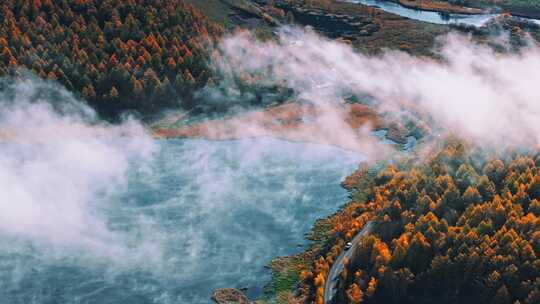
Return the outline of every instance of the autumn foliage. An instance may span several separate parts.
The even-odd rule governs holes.
[[[208,20],[199,10],[181,0],[162,1],[158,0],[127,0],[117,1],[75,0],[71,1],[33,0],[7,0],[0,3],[0,76],[25,68],[45,79],[57,80],[70,90],[83,96],[104,115],[113,116],[123,110],[133,110],[148,112],[177,103],[179,98],[188,103],[193,88],[207,84],[210,75],[207,69],[208,56],[207,47],[224,31],[220,26]]]
[[[321,256],[315,266],[315,272],[325,274],[336,255],[335,248],[341,248],[344,241],[351,239],[365,222],[371,220],[376,223],[376,229],[364,238],[343,271],[338,296],[340,303],[540,303],[540,153],[509,153],[502,157],[494,157],[472,149],[458,139],[450,139],[438,151],[433,153],[425,160],[386,166],[376,174],[369,174],[364,167],[353,193],[354,201],[332,218],[331,245],[320,252]],[[312,298],[316,304],[321,295],[317,284],[317,292]],[[318,284],[324,281],[324,276],[318,280]]]

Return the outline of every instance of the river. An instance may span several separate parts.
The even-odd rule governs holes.
[[[128,240],[113,258],[87,250],[73,250],[68,247],[53,251],[23,240],[3,238],[0,249],[0,302],[13,304],[44,303],[186,303],[190,304],[209,303],[212,290],[222,287],[246,288],[246,293],[252,298],[261,295],[263,286],[270,281],[270,272],[264,267],[275,257],[303,251],[308,244],[303,235],[308,232],[316,219],[330,215],[347,201],[347,192],[340,187],[340,181],[354,170],[365,157],[359,154],[324,145],[293,143],[276,139],[262,138],[228,141],[213,141],[189,139],[157,140],[159,150],[149,163],[142,165],[133,162],[128,170],[128,182],[126,188],[120,187],[95,211],[104,217],[109,229]],[[110,247],[115,247],[112,237]]]
[[[406,7],[396,2],[377,0],[349,0],[349,2],[378,7],[384,11],[412,19],[437,24],[463,24],[475,26],[481,26],[491,19],[500,15],[498,14],[478,14],[474,15],[462,14],[457,14],[453,13],[449,14],[443,14],[438,12],[415,9]],[[540,19],[520,18],[521,19],[540,24]]]

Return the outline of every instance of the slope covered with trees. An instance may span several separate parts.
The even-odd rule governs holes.
[[[437,152],[430,154],[427,161],[420,163],[412,162],[386,166],[376,174],[363,168],[346,181],[346,186],[353,189],[353,202],[329,220],[329,237],[327,243],[312,257],[313,265],[301,273],[300,292],[306,302],[322,303],[327,272],[333,261],[341,251],[345,242],[349,240],[371,219],[378,226],[371,235],[365,237],[342,272],[338,290],[338,303],[540,303],[540,156],[536,153],[509,153],[499,158],[475,151],[459,140],[451,139]]]
[[[0,76],[25,68],[46,79],[57,80],[70,90],[84,96],[101,114],[112,117],[124,110],[136,110],[147,114],[168,106],[176,105],[180,98],[186,107],[190,106],[192,89],[205,85],[211,77],[207,69],[208,57],[207,49],[223,31],[221,26],[208,20],[198,9],[182,0],[128,0],[116,1],[76,0],[72,1],[32,0],[5,0],[0,4]]]

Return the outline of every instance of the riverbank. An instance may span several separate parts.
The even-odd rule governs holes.
[[[276,6],[293,15],[295,22],[305,26],[309,26],[328,37],[345,39],[350,42],[355,49],[366,54],[377,54],[386,49],[395,49],[421,56],[433,56],[433,46],[437,37],[450,32],[450,27],[445,25],[423,22],[390,13],[375,7],[356,3],[351,1],[332,0],[324,2],[313,1],[308,4],[295,1],[291,4],[276,2]]]
[[[317,273],[311,272],[315,269],[328,267],[342,251],[345,244],[344,238],[350,240],[363,229],[368,222],[374,219],[373,215],[368,212],[356,214],[356,210],[366,201],[368,188],[379,171],[380,165],[367,166],[363,163],[353,173],[346,178],[348,183],[343,182],[341,186],[349,192],[350,200],[334,213],[324,218],[319,219],[313,224],[313,228],[305,237],[312,242],[308,249],[298,254],[289,256],[279,257],[273,260],[270,266],[273,272],[272,282],[268,287],[268,297],[272,298],[277,304],[300,303],[305,303],[314,301],[313,295],[317,293]],[[352,223],[353,226],[342,226],[344,222]],[[347,234],[341,233],[347,230]]]
[[[225,24],[232,29],[238,26],[256,31],[262,36],[266,38],[270,37],[277,26],[293,23],[304,26],[309,26],[318,32],[330,38],[343,40],[351,43],[358,49],[367,53],[376,53],[387,48],[403,50],[421,55],[430,55],[432,45],[436,37],[449,31],[449,27],[443,25],[424,22],[404,17],[367,5],[360,5],[354,1],[333,0],[315,1],[289,0],[259,1],[230,0],[224,1],[217,0],[199,1],[189,0],[201,9],[213,16],[216,21],[228,20]]]
[[[169,120],[170,127],[159,124],[151,130],[155,138],[198,138],[212,140],[228,140],[263,137],[269,137],[296,142],[303,142],[336,146],[348,150],[364,153],[369,152],[373,153],[370,157],[377,159],[388,154],[376,147],[382,147],[378,143],[381,139],[372,131],[383,130],[387,131],[382,138],[400,145],[405,145],[408,141],[408,137],[428,132],[417,127],[410,130],[381,116],[367,105],[356,103],[335,104],[323,106],[317,106],[295,102],[280,105],[236,115],[226,118],[205,120],[191,124],[179,125]]]
[[[333,116],[309,104],[293,102],[265,109],[257,110],[221,119],[213,119],[184,125],[178,124],[173,119],[165,121],[173,127],[167,128],[163,125],[152,130],[157,138],[201,138],[215,140],[229,140],[256,137],[280,137],[293,141],[311,142],[330,145],[336,145],[342,148],[350,148],[335,140],[340,137],[334,135],[320,136],[322,132],[329,132],[322,129],[325,115]],[[349,202],[345,199],[337,203],[349,206],[337,208],[320,219],[316,220],[311,231],[305,237],[311,242],[305,251],[288,256],[280,256],[274,259],[268,266],[272,272],[271,282],[266,286],[264,294],[256,303],[269,303],[275,300],[278,303],[290,303],[311,293],[306,284],[298,284],[306,281],[313,263],[319,255],[328,253],[328,244],[335,244],[334,227],[342,220],[342,216],[347,214],[346,210],[354,210],[360,196],[356,194],[359,179],[364,178],[365,171],[363,167],[347,175],[341,182],[341,187],[347,190],[354,199]],[[376,113],[373,109],[366,105],[354,103],[350,104],[334,105],[340,114],[339,118],[346,123],[346,128],[358,131],[365,127],[370,127],[370,132],[374,129],[387,130],[386,135],[392,137],[396,140],[402,141],[409,132],[394,125],[385,123],[385,119]],[[246,300],[240,292],[228,290],[218,290],[216,300],[218,304],[224,298],[236,299],[239,304]],[[329,130],[335,134],[345,131],[341,129]],[[375,136],[376,140],[380,142],[381,138]]]
[[[444,13],[449,14],[465,14],[470,15],[483,14],[488,13],[484,10],[479,8],[475,8],[457,5],[452,4],[448,2],[439,1],[435,0],[425,0],[421,1],[417,0],[394,0],[392,1],[398,3],[401,5],[408,8]]]
[[[439,12],[445,14],[465,14],[472,15],[496,13],[506,13],[516,17],[519,17],[531,19],[540,19],[540,3],[532,3],[526,1],[514,0],[507,1],[477,0],[473,0],[467,1],[468,6],[455,5],[448,2],[436,0],[385,0],[388,1],[398,3],[404,7],[426,11],[430,11]]]

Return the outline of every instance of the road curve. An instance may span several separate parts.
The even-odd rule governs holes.
[[[337,304],[333,302],[337,289],[337,285],[339,278],[340,274],[344,268],[344,264],[345,258],[350,259],[357,246],[359,245],[361,238],[370,232],[373,226],[373,221],[369,221],[365,225],[361,231],[357,233],[355,237],[350,241],[352,243],[352,247],[347,250],[343,250],[332,265],[327,276],[325,285],[324,298],[324,304]]]

